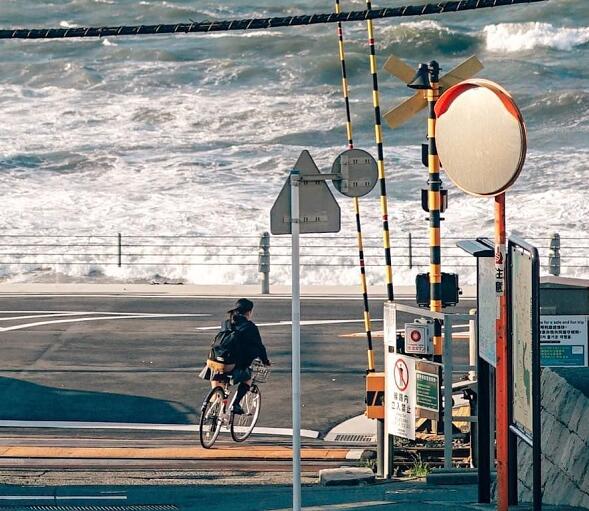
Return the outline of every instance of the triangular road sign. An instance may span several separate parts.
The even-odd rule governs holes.
[[[299,157],[294,168],[299,170],[301,178],[299,203],[300,213],[300,233],[322,233],[339,232],[341,225],[341,214],[339,206],[326,181],[305,181],[305,176],[312,176],[321,174],[308,151],[304,150]],[[276,235],[281,234],[291,234],[291,221],[290,217],[291,207],[291,198],[290,175],[286,180],[271,210],[271,233]]]
[[[398,127],[414,116],[414,115],[427,106],[427,101],[423,91],[419,90],[416,94],[404,101],[394,108],[387,112],[383,116],[389,127],[394,128]],[[462,81],[470,78],[481,70],[483,66],[476,56],[472,56],[440,78],[440,89],[444,90]],[[398,78],[405,83],[412,82],[416,71],[396,56],[392,56],[385,62],[384,69]]]

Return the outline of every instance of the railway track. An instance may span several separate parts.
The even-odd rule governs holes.
[[[158,439],[127,440],[115,439],[14,437],[1,439],[0,444],[0,470],[26,470],[99,471],[107,469],[113,471],[192,471],[224,470],[248,472],[290,472],[292,468],[289,441],[282,439],[273,442],[268,437],[244,444],[222,441],[210,450],[201,449],[194,441],[186,442]],[[357,466],[362,463],[359,458],[365,449],[373,450],[375,446],[364,446],[356,444],[340,444],[311,441],[304,445],[302,455],[303,470],[310,472],[341,466]],[[402,469],[410,468],[417,460],[426,463],[431,467],[443,467],[443,447],[414,446],[395,450],[394,465]],[[468,464],[469,446],[461,446],[454,449],[453,463],[457,466]]]

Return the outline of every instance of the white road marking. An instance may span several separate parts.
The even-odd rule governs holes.
[[[37,311],[29,310],[0,310],[0,314],[18,314],[22,313],[31,314],[68,315],[66,314],[79,315],[97,315],[101,314],[106,315],[135,315],[139,314],[147,316],[154,315],[159,315],[162,313],[134,312],[124,312],[102,311],[72,311],[50,310]],[[175,316],[209,316],[212,314],[197,313],[199,314],[189,313],[179,313]]]
[[[13,420],[0,420],[0,427],[17,428],[45,428],[68,429],[138,430],[169,431],[199,432],[199,426],[190,424],[167,424],[145,423],[119,423],[97,422],[67,421],[35,421]],[[287,428],[254,427],[253,434],[285,436],[292,436],[292,428]],[[319,438],[319,432],[314,430],[302,429],[301,436],[308,438]]]
[[[353,502],[338,504],[329,504],[313,506],[306,506],[301,509],[304,511],[333,511],[356,510],[363,508],[367,508],[381,506],[387,506],[387,508],[396,503],[389,501],[362,501],[360,502]],[[293,508],[283,508],[281,509],[275,509],[270,511],[291,511]]]
[[[78,315],[82,315],[85,313],[56,313],[52,314],[38,314],[32,315],[18,316],[0,317],[0,321],[22,320],[25,319],[35,319],[47,317],[71,316]],[[1,310],[0,313],[4,313]]]
[[[62,500],[127,500],[127,496],[116,495],[108,496],[87,496],[83,495],[77,496],[74,495],[70,496],[61,496],[57,495],[56,498],[57,501]]]
[[[155,318],[178,317],[201,317],[210,316],[210,314],[153,314],[134,315],[126,315],[94,317],[86,318],[81,317],[72,319],[64,319],[49,321],[45,321],[29,323],[7,327],[0,328],[0,332],[2,332],[25,329],[36,326],[40,326],[53,324],[66,323],[89,321],[108,320],[131,319],[146,319]]]
[[[349,320],[338,319],[334,320],[313,320],[301,321],[301,326],[306,326],[326,324],[356,323],[363,323],[365,320]],[[292,324],[292,321],[288,321],[284,320],[284,321],[264,323],[256,323],[257,327],[274,326],[287,326]],[[219,329],[219,326],[211,326],[209,327],[198,327],[194,330],[215,330]],[[381,322],[383,319],[371,319],[372,322]]]
[[[120,298],[125,299],[134,298],[191,299],[219,299],[236,301],[234,300],[242,295],[223,295],[211,294],[207,295],[189,294],[180,294],[176,295],[168,294],[136,294],[132,292],[123,292],[115,294],[109,293],[98,294],[80,293],[71,294],[39,293],[4,293],[0,292],[0,298],[8,298],[12,297],[16,298],[41,297],[56,297],[77,298],[81,297],[98,298],[106,297],[111,298]],[[303,294],[301,299],[306,300],[331,301],[355,301],[364,299],[361,295],[307,295]],[[291,300],[291,294],[277,295],[263,295],[252,294],[251,297],[257,301],[262,300]],[[405,301],[414,302],[414,298],[409,296],[397,298],[396,301]],[[373,298],[378,299],[387,298],[385,294],[370,296]]]
[[[0,496],[0,500],[16,501],[29,500],[49,500],[53,501],[62,500],[127,500],[127,496],[116,495],[108,496],[83,495],[75,496],[55,496],[51,495],[46,496],[36,495],[4,495]]]
[[[54,496],[26,495],[17,495],[19,496],[13,495],[2,495],[1,497],[0,495],[0,500],[13,500],[17,501],[22,500],[55,500]]]

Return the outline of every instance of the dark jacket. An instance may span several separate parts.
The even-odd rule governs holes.
[[[249,367],[254,359],[259,358],[265,365],[269,362],[265,346],[263,345],[258,328],[253,322],[248,320],[243,315],[237,315],[234,319],[233,327],[239,332],[238,341],[239,339],[239,346],[232,362],[236,363],[236,368],[245,368]],[[222,329],[227,329],[232,328],[228,319],[222,323]]]

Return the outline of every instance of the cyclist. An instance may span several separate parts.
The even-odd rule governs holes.
[[[209,359],[199,376],[203,379],[211,380],[211,387],[222,386],[223,376],[231,376],[233,383],[239,383],[235,400],[231,411],[235,414],[243,414],[244,412],[240,404],[242,399],[248,392],[252,383],[252,373],[250,367],[254,359],[259,358],[265,366],[270,366],[271,364],[257,326],[252,321],[254,303],[248,299],[240,298],[235,302],[235,306],[227,312],[227,319],[222,322],[221,331],[237,331],[235,344],[230,356],[222,362]]]

